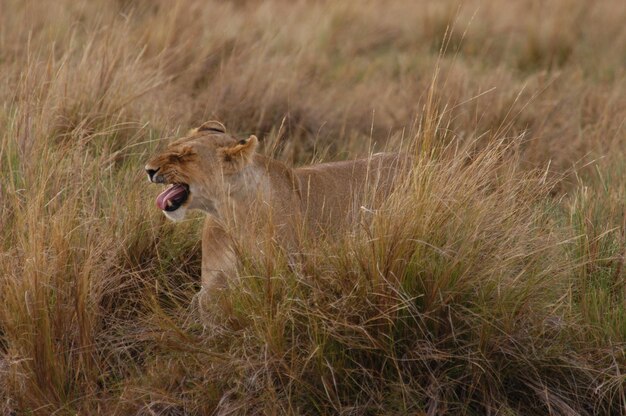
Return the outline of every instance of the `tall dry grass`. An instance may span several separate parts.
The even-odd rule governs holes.
[[[38,414],[623,414],[626,408],[625,306],[626,90],[624,70],[626,8],[621,1],[493,2],[335,2],[71,1],[44,2],[8,0],[0,3],[0,246],[0,396],[4,413]],[[153,192],[140,171],[146,160],[165,140],[208,118],[221,119],[232,131],[263,137],[265,150],[290,163],[347,158],[403,143],[417,150],[413,177],[373,216],[372,224],[338,241],[309,241],[296,259],[278,247],[268,247],[268,256],[242,252],[243,270],[209,323],[194,310],[199,271],[199,219],[171,225],[153,207]]]

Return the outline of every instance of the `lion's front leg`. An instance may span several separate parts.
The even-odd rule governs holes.
[[[236,274],[237,266],[237,261],[233,247],[232,239],[219,223],[209,216],[206,217],[204,224],[202,239],[202,257],[201,278],[202,292],[209,297],[227,286],[227,280]]]

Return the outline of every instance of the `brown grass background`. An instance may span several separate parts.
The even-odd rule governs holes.
[[[626,4],[621,0],[493,1],[202,1],[198,0],[40,1],[1,0],[0,13],[0,409],[6,414],[520,414],[626,414],[626,272],[624,268],[626,215]],[[414,180],[377,215],[372,227],[338,242],[312,242],[295,266],[278,247],[269,247],[264,258],[241,252],[245,268],[213,322],[203,322],[193,308],[199,270],[199,217],[181,224],[169,224],[154,207],[155,189],[147,185],[142,170],[145,160],[168,140],[208,119],[219,119],[235,134],[257,134],[266,151],[290,164],[350,158],[408,143],[417,153]]]

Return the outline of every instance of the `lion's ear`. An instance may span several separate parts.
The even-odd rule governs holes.
[[[223,133],[227,132],[225,126],[221,123],[217,121],[211,120],[213,121],[208,121],[204,123],[200,126],[190,131],[190,135],[200,132],[206,132]]]
[[[232,165],[235,167],[242,167],[252,159],[258,145],[258,140],[255,135],[251,135],[249,138],[241,140],[234,145],[229,147],[222,147],[220,150],[224,163]]]
[[[221,123],[217,121],[211,120],[213,121],[208,121],[204,123],[199,127],[198,126],[198,131],[212,131],[221,133],[225,133],[227,131],[226,130],[225,126]]]

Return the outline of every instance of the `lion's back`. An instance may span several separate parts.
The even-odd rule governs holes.
[[[408,168],[407,157],[397,153],[379,153],[366,158],[337,162],[324,163],[299,168],[294,170],[299,184],[303,208],[307,218],[321,228],[328,228],[339,231],[346,226],[350,226],[363,210],[370,212],[378,207],[390,194]]]

